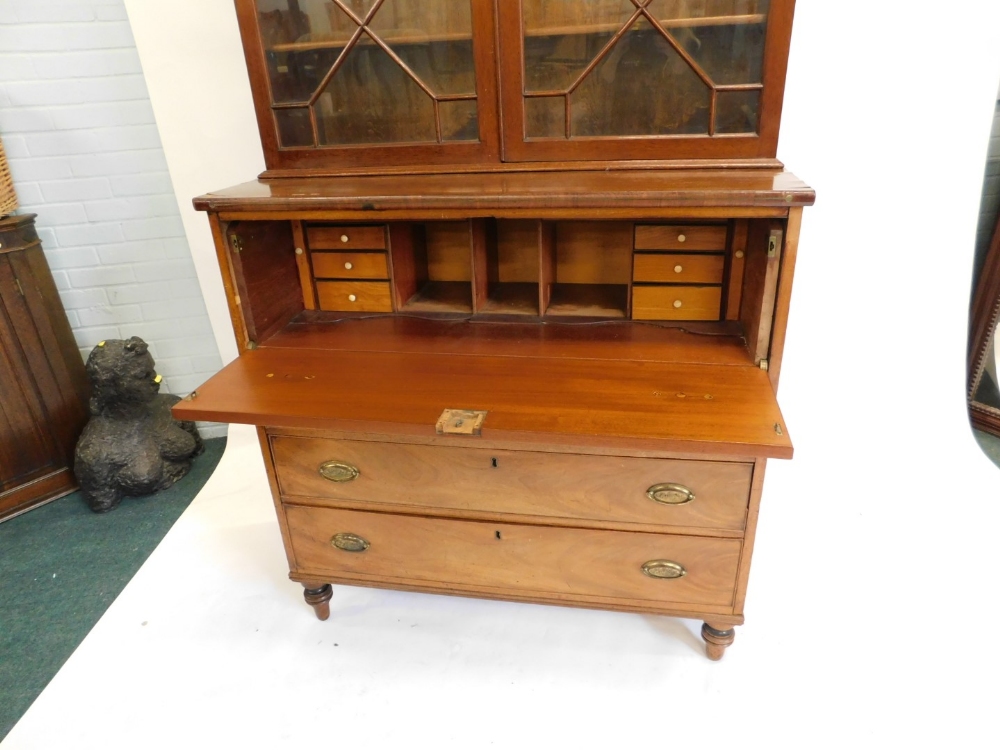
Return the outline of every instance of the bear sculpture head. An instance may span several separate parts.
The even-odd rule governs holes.
[[[127,412],[150,402],[159,393],[161,377],[156,374],[154,361],[148,350],[148,345],[140,337],[133,337],[127,340],[107,340],[95,347],[88,357],[86,368],[92,387],[90,409],[92,416],[111,412]]]

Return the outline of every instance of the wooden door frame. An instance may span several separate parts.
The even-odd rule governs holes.
[[[498,26],[503,153],[504,160],[510,162],[533,161],[703,159],[725,160],[773,159],[776,155],[795,0],[771,0],[764,52],[759,133],[755,135],[594,137],[572,139],[527,139],[524,135],[524,54],[522,30],[521,0],[496,0]]]
[[[496,37],[493,0],[472,0],[472,39],[476,81],[477,111],[479,126],[479,141],[409,144],[368,144],[283,148],[279,145],[264,47],[257,18],[255,0],[235,0],[237,15],[267,170],[260,177],[265,178],[311,173],[336,174],[338,169],[355,170],[360,167],[373,170],[394,166],[494,163],[500,159]]]

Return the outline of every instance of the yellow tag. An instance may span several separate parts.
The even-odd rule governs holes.
[[[162,376],[158,374],[154,379],[154,382],[158,384],[162,381]]]
[[[104,347],[106,343],[105,341],[100,341],[97,346],[100,347]]]

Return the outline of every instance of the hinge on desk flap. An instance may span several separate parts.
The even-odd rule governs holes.
[[[759,363],[759,365],[760,369],[764,371],[768,371],[769,367],[769,363],[767,359],[762,359]]]
[[[232,248],[234,253],[239,253],[243,250],[243,245],[242,241],[238,235],[233,234],[230,238]]]
[[[480,436],[482,425],[487,415],[486,411],[444,409],[436,425],[436,434],[447,434]]]
[[[769,237],[767,256],[769,258],[773,258],[777,256],[778,248],[780,247],[783,235],[782,230],[772,230]]]

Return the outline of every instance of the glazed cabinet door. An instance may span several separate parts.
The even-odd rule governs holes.
[[[499,156],[493,0],[237,0],[238,14],[268,170],[307,168],[328,172],[359,167],[497,161]]]
[[[500,33],[504,156],[506,160],[735,159],[775,157],[794,0],[504,0],[498,3]]]

